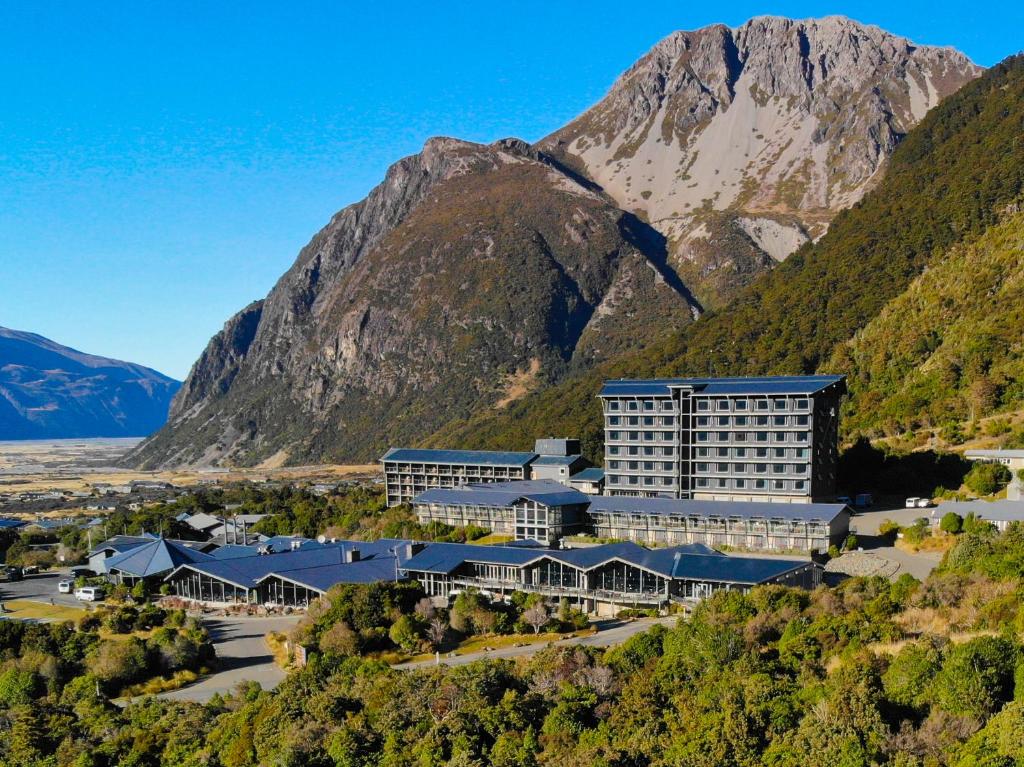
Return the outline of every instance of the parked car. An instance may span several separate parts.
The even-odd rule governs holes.
[[[24,574],[37,574],[39,571],[39,567],[35,565],[30,565],[22,568]]]
[[[932,506],[931,498],[917,498],[916,508],[928,508]]]
[[[865,508],[873,505],[873,496],[869,493],[860,493],[855,496],[854,505],[859,508]]]
[[[81,601],[91,601],[89,602],[99,601],[103,599],[105,595],[103,588],[94,586],[84,586],[75,590],[74,593],[75,598]]]
[[[905,502],[905,508],[917,508],[919,503],[922,499],[918,497],[908,497]]]
[[[7,581],[12,582],[23,580],[23,573],[21,569],[22,568],[10,566],[4,569],[4,574]]]
[[[62,594],[70,594],[74,589],[74,581],[70,580],[63,580],[58,583],[58,592]]]

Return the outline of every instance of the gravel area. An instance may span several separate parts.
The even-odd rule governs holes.
[[[900,568],[900,563],[870,552],[858,551],[851,551],[829,561],[824,568],[827,573],[836,573],[854,577],[880,575],[886,577],[892,577]]]

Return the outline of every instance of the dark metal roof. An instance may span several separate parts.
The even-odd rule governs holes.
[[[847,509],[844,503],[783,503],[699,500],[597,495],[588,495],[589,505],[588,512],[606,512],[713,517],[725,519],[736,517],[747,519],[755,518],[830,522]]]
[[[21,520],[12,518],[0,518],[0,529],[15,529],[26,526],[24,525],[28,524]]]
[[[174,541],[159,538],[150,542],[134,547],[107,560],[106,565],[108,571],[115,570],[136,577],[147,577],[166,573],[183,564],[212,560],[210,556],[200,551],[189,548]]]
[[[741,377],[723,378],[610,379],[604,383],[600,396],[643,396],[668,395],[674,387],[688,387],[703,395],[739,395],[814,394],[838,384],[845,393],[845,377],[836,375],[809,375],[803,376]]]
[[[329,590],[332,586],[345,583],[352,584],[372,583],[393,580],[396,574],[395,557],[390,555],[376,557],[351,563],[334,564],[272,573],[259,580],[277,577],[323,593]]]
[[[469,484],[454,488],[436,488],[425,491],[416,497],[413,502],[422,503],[465,504],[498,507],[507,507],[521,499],[533,500],[548,507],[581,504],[585,504],[589,501],[587,496],[554,480],[543,479],[541,480],[524,480],[504,482]]]
[[[533,462],[532,466],[568,466],[582,460],[582,456],[578,455],[561,456],[547,455],[541,455]]]
[[[569,479],[573,481],[599,482],[604,479],[605,473],[604,469],[597,467],[591,467],[572,475]]]
[[[555,560],[584,571],[592,570],[613,561],[621,561],[647,570],[667,578],[710,581],[754,585],[772,580],[788,572],[810,565],[808,561],[786,559],[727,556],[701,545],[688,545],[659,549],[647,549],[635,543],[625,542],[568,550],[534,550],[500,546],[474,546],[470,544],[432,543],[405,563],[402,568],[411,572],[451,573],[467,562],[523,567],[531,563],[545,559]]]
[[[482,451],[460,450],[392,448],[379,460],[415,463],[455,464],[518,467],[526,466],[537,457],[536,453],[526,452]]]

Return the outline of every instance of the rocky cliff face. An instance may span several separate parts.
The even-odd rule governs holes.
[[[139,448],[134,460],[143,464],[324,460],[328,458],[373,458],[392,441],[410,440],[476,408],[500,406],[570,371],[646,341],[652,325],[665,330],[690,322],[699,309],[665,261],[664,242],[655,231],[525,144],[514,139],[484,146],[448,139],[430,140],[421,154],[399,161],[367,199],[340,212],[311,242],[267,297],[234,317],[212,341],[186,380],[167,429]]]
[[[802,22],[760,17],[734,30],[721,26],[672,34],[626,72],[598,105],[533,148],[513,138],[487,147],[446,138],[429,140],[420,154],[398,161],[366,199],[339,212],[310,242],[267,297],[233,317],[202,354],[174,403],[169,425],[133,454],[138,465],[375,459],[389,444],[419,441],[451,420],[501,406],[622,351],[638,349],[691,321],[707,306],[716,306],[827,227],[837,210],[857,200],[883,174],[887,158],[902,136],[934,103],[979,73],[966,58],[952,50],[916,47],[904,39],[842,19]]]
[[[0,327],[0,440],[146,436],[160,428],[167,420],[170,401],[180,383],[144,366],[83,353],[35,334]]]
[[[820,237],[837,211],[849,207],[877,182],[895,145],[934,105],[982,71],[961,54],[951,49],[918,46],[881,30],[838,17],[804,21],[761,16],[735,29],[719,26],[670,35],[620,77],[603,101],[539,144],[595,181],[623,208],[639,214],[668,238],[672,265],[689,276],[696,295],[712,305],[811,238]],[[713,244],[722,238],[733,243],[727,250]]]

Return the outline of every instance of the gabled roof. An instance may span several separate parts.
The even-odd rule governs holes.
[[[590,505],[588,511],[592,513],[634,513],[660,515],[673,515],[727,518],[734,517],[746,519],[774,519],[830,522],[848,507],[843,503],[786,503],[723,501],[595,495],[588,495]]]
[[[109,558],[106,564],[108,571],[116,571],[137,577],[148,577],[168,572],[183,564],[210,560],[209,555],[164,538],[159,538]]]
[[[87,556],[92,556],[97,553],[104,551],[112,551],[116,553],[121,553],[141,545],[151,542],[155,537],[148,535],[137,536],[119,535],[115,535],[93,547]]]
[[[190,516],[183,521],[195,530],[203,531],[208,530],[222,524],[224,520],[204,512],[200,512]]]
[[[360,560],[356,562],[324,565],[323,566],[273,572],[259,579],[261,581],[275,577],[324,593],[335,585],[345,583],[353,584],[382,582],[394,579],[396,574],[395,556],[389,555]]]
[[[427,449],[392,448],[379,460],[418,463],[431,463],[521,467],[527,465],[537,457],[536,453],[528,452],[485,451]]]
[[[413,503],[432,503],[467,504],[500,507],[507,507],[522,499],[534,501],[550,507],[588,503],[588,496],[557,481],[545,479],[487,483],[469,484],[454,488],[435,488],[426,491],[415,497]]]
[[[636,379],[613,379],[605,382],[599,396],[666,396],[675,388],[689,388],[702,395],[772,395],[795,394],[813,395],[835,385],[842,394],[846,390],[844,377],[836,375],[810,375],[806,376],[780,376],[758,377]]]
[[[965,518],[970,512],[981,518],[990,521],[1005,522],[1024,521],[1024,501],[1019,501],[1004,499],[990,501],[980,500],[962,501],[958,502],[952,501],[943,502],[929,512],[932,519],[939,519],[945,514],[952,511]]]

